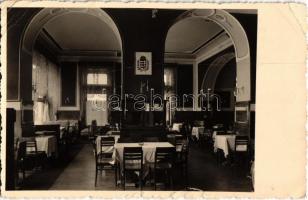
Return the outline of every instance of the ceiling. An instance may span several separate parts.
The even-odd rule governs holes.
[[[72,50],[95,51],[121,51],[120,44],[116,36],[116,35],[107,23],[98,18],[94,16],[82,13],[77,12],[73,12],[61,16],[54,19],[47,23],[44,27],[45,31],[49,36],[57,45],[62,50]]]
[[[213,22],[209,21],[199,18],[188,18],[178,22],[171,27],[167,35],[165,49],[165,53],[188,53],[190,54],[197,50],[204,45],[223,30],[220,26]]]
[[[63,15],[61,15],[50,21],[44,26],[40,36],[44,36],[44,41],[48,41],[48,44],[53,46],[55,52],[58,52],[58,55],[68,56],[77,55],[85,55],[98,56],[104,59],[111,56],[120,57],[121,55],[121,44],[116,34],[107,20],[105,21],[103,17],[99,18],[90,14],[79,12],[70,12]],[[175,23],[169,30],[166,39],[165,52],[169,57],[173,55],[178,55],[182,58],[186,56],[192,57],[201,49],[207,46],[207,44],[219,35],[224,32],[222,28],[214,22],[205,20],[200,18],[187,18]],[[86,54],[81,54],[83,52]]]

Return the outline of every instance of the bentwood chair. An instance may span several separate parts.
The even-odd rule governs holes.
[[[153,167],[154,179],[154,187],[156,191],[157,185],[157,176],[160,172],[161,173],[165,174],[165,186],[168,182],[171,186],[172,188],[173,182],[172,171],[173,171],[175,156],[175,148],[173,147],[157,147],[156,149],[155,156],[154,165],[150,166],[150,171],[151,173]]]
[[[142,190],[142,186],[143,170],[143,152],[142,147],[124,147],[123,156],[123,180],[124,189],[125,191],[126,182],[127,174],[137,172],[139,181],[140,190]]]
[[[113,158],[112,159],[113,150],[115,142],[114,137],[102,137],[100,141],[99,148],[100,148],[98,152],[97,149],[96,145],[92,146],[94,147],[95,159],[95,188],[97,184],[97,179],[98,171],[102,172],[104,170],[114,170],[115,168],[115,164]],[[117,177],[115,172],[115,182],[117,182]]]

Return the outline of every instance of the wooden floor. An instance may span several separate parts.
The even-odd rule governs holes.
[[[76,144],[70,148],[69,156],[60,159],[57,163],[29,175],[27,177],[20,189],[25,190],[121,190],[123,188],[115,187],[114,178],[114,172],[112,171],[103,172],[98,179],[97,187],[94,186],[95,170],[95,162],[91,144],[84,141]],[[189,155],[189,172],[188,187],[191,189],[199,189],[205,191],[252,191],[251,179],[247,177],[248,172],[236,167],[218,165],[215,157],[208,149],[202,148],[195,144],[192,144]],[[186,190],[182,176],[175,176],[173,190]],[[144,190],[153,190],[153,187],[149,185],[144,188]],[[131,187],[127,190],[137,190],[139,188]]]

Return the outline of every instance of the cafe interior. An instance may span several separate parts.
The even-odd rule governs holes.
[[[7,70],[6,135],[5,139],[6,151],[5,186],[7,190],[96,190],[225,191],[235,191],[252,192],[254,188],[254,142],[257,23],[257,10],[198,9],[194,10],[159,9],[81,8],[11,8],[7,14]]]

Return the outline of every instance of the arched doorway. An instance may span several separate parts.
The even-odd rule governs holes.
[[[121,96],[122,74],[122,40],[118,29],[116,25],[109,15],[101,9],[46,8],[39,11],[31,20],[25,29],[20,44],[20,54],[19,58],[20,72],[20,85],[23,85],[23,89],[19,91],[21,99],[28,102],[37,101],[37,95],[34,100],[33,90],[37,91],[36,84],[33,84],[33,72],[35,64],[39,63],[39,59],[34,59],[37,55],[35,48],[40,42],[39,46],[50,45],[47,54],[53,56],[55,61],[54,63],[70,65],[71,62],[77,63],[76,72],[76,92],[72,95],[76,95],[76,99],[71,101],[73,104],[62,105],[65,100],[61,96],[65,92],[61,92],[61,74],[64,74],[62,68],[57,72],[59,76],[53,76],[55,81],[60,83],[53,87],[56,91],[59,87],[58,93],[61,93],[59,99],[53,99],[55,110],[59,108],[65,111],[77,111],[84,112],[86,105],[83,105],[82,100],[86,101],[87,97],[86,91],[82,95],[82,88],[87,81],[81,81],[87,79],[86,73],[90,75],[103,75],[113,76],[117,72],[109,71],[108,73],[101,69],[102,65],[115,66],[120,67],[120,75],[117,74],[118,85],[115,90],[111,89],[109,93],[116,92]],[[100,88],[101,90],[108,90],[107,86],[117,84],[110,81]],[[38,56],[46,62],[49,59],[41,58],[45,56]],[[82,70],[87,67],[92,69],[90,71]],[[32,110],[31,102],[27,109]],[[50,113],[51,118],[57,113]],[[51,78],[47,76],[47,80]],[[49,87],[46,86],[48,91]]]
[[[238,102],[248,102],[251,100],[250,93],[250,52],[248,40],[247,36],[244,29],[238,21],[229,13],[223,10],[215,9],[208,9],[206,10],[191,10],[184,13],[177,18],[173,25],[186,19],[201,19],[205,21],[211,21],[220,26],[226,33],[233,45],[235,50],[236,63],[237,67],[237,74],[236,91],[237,95],[236,100]],[[200,89],[196,85],[194,88],[194,94],[197,95]],[[199,59],[204,59],[203,57]]]
[[[189,76],[189,74],[193,74],[191,79],[174,81],[177,85],[184,84],[185,86],[188,84],[193,83],[193,93],[197,97],[201,90],[206,91],[210,89],[214,91],[217,77],[222,68],[231,59],[236,59],[236,85],[234,89],[236,96],[236,102],[244,102],[249,104],[251,97],[250,93],[251,89],[250,84],[250,52],[248,40],[246,33],[239,21],[229,13],[227,11],[215,9],[208,9],[206,10],[189,10],[178,17],[169,29],[166,39],[165,52],[165,63],[171,63],[178,62],[182,65],[187,65],[191,67],[191,72],[187,73],[183,77]],[[199,76],[199,69],[198,65],[205,60],[228,48],[231,49],[227,54],[219,58],[217,58],[207,70],[206,74],[206,78]],[[195,99],[192,110],[200,110],[198,101]],[[176,35],[180,36],[176,42],[174,39]],[[169,50],[174,48],[173,52]],[[178,33],[176,34],[176,29]]]

